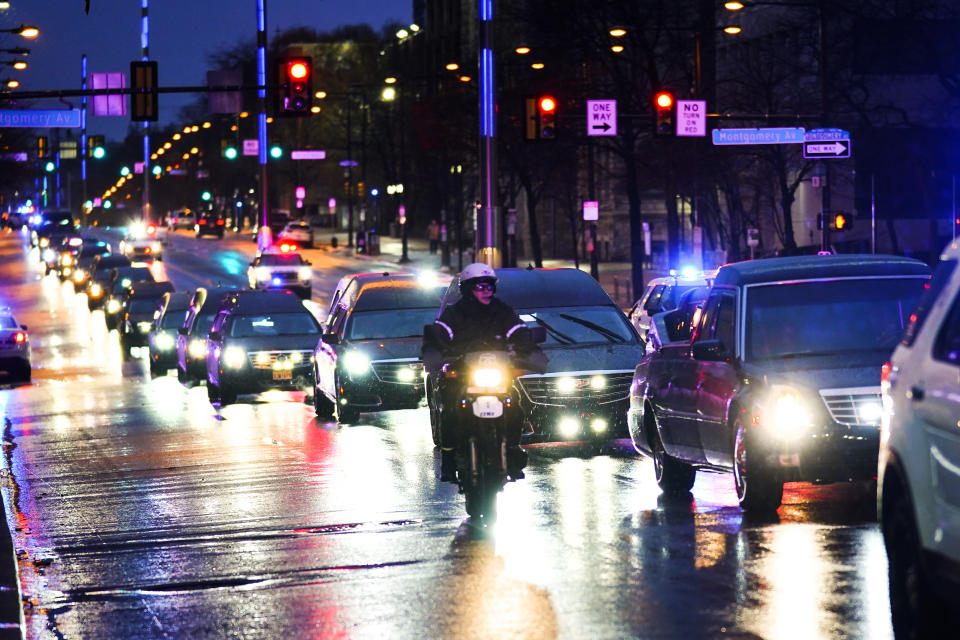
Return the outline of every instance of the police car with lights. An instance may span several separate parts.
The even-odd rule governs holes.
[[[31,349],[27,326],[18,324],[9,308],[0,308],[0,380],[6,381],[15,380],[28,383],[31,378]]]
[[[291,290],[297,293],[304,299],[310,299],[312,291],[312,275],[311,262],[303,258],[294,244],[283,243],[266,249],[251,262],[247,272],[250,289],[261,290]]]
[[[637,330],[641,337],[646,340],[651,324],[652,315],[676,309],[681,295],[694,288],[710,286],[717,271],[707,272],[701,272],[692,268],[686,268],[679,271],[673,269],[668,276],[654,278],[649,281],[643,294],[635,303],[628,314],[629,321]]]
[[[120,243],[119,247],[121,252],[132,260],[136,261],[147,260],[162,260],[163,245],[157,234],[157,225],[139,222],[131,225],[127,235]]]

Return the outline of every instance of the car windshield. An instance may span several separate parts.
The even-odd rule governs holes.
[[[175,329],[183,325],[185,317],[186,309],[169,309],[164,312],[160,322],[160,328],[165,329]]]
[[[294,335],[319,334],[319,328],[309,313],[275,313],[244,316],[236,317],[232,324],[230,332],[230,337],[248,337]]]
[[[615,308],[598,306],[575,306],[538,309],[518,310],[519,315],[529,328],[541,326],[546,329],[547,337],[544,347],[576,344],[605,343],[635,343],[635,337],[622,313]]]
[[[302,257],[298,254],[265,254],[260,257],[260,266],[295,266],[303,264]]]
[[[201,313],[196,317],[192,333],[196,335],[204,335],[208,333],[213,323],[215,317],[215,313]]]
[[[746,360],[756,360],[869,351],[892,352],[904,329],[911,312],[921,295],[926,278],[904,277],[900,278],[863,278],[770,285],[749,288],[746,297]]]
[[[375,311],[356,312],[351,315],[345,333],[346,338],[352,340],[384,339],[410,337],[423,337],[423,325],[430,324],[436,320],[437,314],[437,308],[422,308],[418,309],[398,309]]]
[[[0,316],[0,329],[17,329],[18,326],[15,320],[12,316],[7,315],[5,316]]]
[[[140,314],[151,313],[157,308],[157,300],[149,298],[134,298],[130,300],[129,308],[129,312],[133,314]]]

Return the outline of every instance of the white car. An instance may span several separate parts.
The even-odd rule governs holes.
[[[250,265],[247,272],[250,289],[288,289],[296,291],[302,299],[310,299],[312,292],[312,274],[311,263],[303,258],[295,249],[282,244],[279,248],[273,247],[264,250]]]
[[[128,234],[119,244],[120,252],[128,257],[131,261],[162,260],[163,244],[157,232],[157,228],[155,224],[135,223],[129,226]]]
[[[943,254],[928,289],[910,315],[910,323],[882,373],[882,414],[878,476],[878,516],[887,550],[891,610],[896,637],[952,637],[956,631],[960,590],[960,410],[960,243],[954,242]]]
[[[308,223],[300,221],[287,223],[277,236],[276,243],[289,242],[295,244],[299,247],[310,248],[313,244],[313,231]]]
[[[7,381],[19,381],[29,383],[31,379],[31,350],[29,334],[27,332],[27,325],[19,325],[8,308],[0,309],[0,380]]]
[[[649,281],[643,294],[635,303],[628,314],[628,319],[637,330],[641,337],[646,340],[651,321],[653,315],[677,308],[681,295],[694,288],[710,286],[717,271],[706,273],[694,271],[686,271],[678,273],[672,271],[669,276],[655,278]]]

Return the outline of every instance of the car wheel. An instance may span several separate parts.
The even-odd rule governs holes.
[[[653,429],[653,443],[652,447],[655,473],[657,484],[665,494],[672,496],[683,495],[689,493],[695,481],[696,475],[696,469],[690,465],[675,459],[666,452],[659,435],[659,430],[654,424]]]
[[[149,358],[150,362],[150,373],[153,378],[164,376],[166,374],[166,370],[162,369],[159,364],[151,358]]]
[[[744,511],[759,512],[775,511],[781,505],[784,482],[756,461],[751,458],[751,448],[746,430],[742,422],[738,420],[735,425],[733,449],[735,486],[740,506]]]
[[[220,404],[221,400],[220,391],[218,386],[213,384],[208,381],[207,386],[207,391],[208,399],[211,404]]]
[[[177,377],[178,381],[182,384],[187,384],[188,382],[186,372],[177,365]]]
[[[344,398],[341,397],[340,392],[341,385],[338,377],[336,380],[336,401],[335,405],[337,421],[341,424],[353,424],[359,421],[359,410],[352,406],[343,402]]]
[[[226,386],[218,387],[218,391],[220,399],[220,403],[221,407],[236,403],[238,395],[236,391],[230,387]]]
[[[429,414],[432,438],[434,446],[441,446],[441,441],[440,436],[441,432],[440,427],[440,422],[442,418],[442,415],[440,411],[431,407],[429,410]]]
[[[327,398],[325,394],[318,389],[315,388],[313,394],[313,401],[316,417],[325,419],[333,417],[334,411],[334,403]]]

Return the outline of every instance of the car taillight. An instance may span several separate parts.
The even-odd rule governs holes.
[[[203,225],[205,225],[207,221],[204,219],[200,219],[198,222],[198,224]]]
[[[220,219],[218,219],[216,223],[218,225],[224,225],[224,220]]]
[[[885,362],[881,367],[881,384],[889,383],[890,372],[891,370],[891,366],[889,362]]]
[[[155,233],[157,228],[153,225],[148,225],[147,228],[147,233],[151,235]]]
[[[26,341],[26,334],[22,332],[17,332],[14,338],[16,343],[22,343]]]

